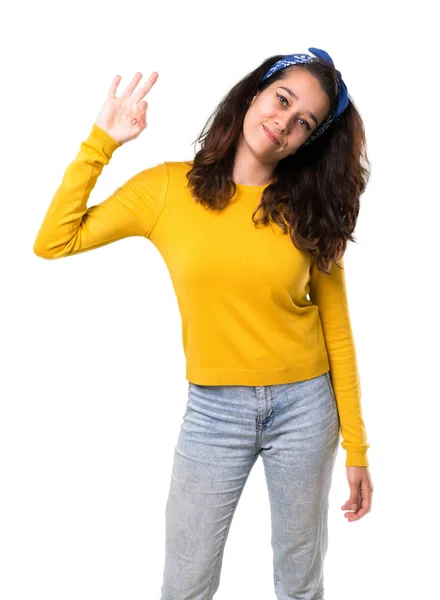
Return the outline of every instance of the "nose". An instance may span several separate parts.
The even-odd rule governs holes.
[[[281,115],[277,115],[277,117],[274,121],[276,127],[279,132],[286,135],[289,130],[289,127],[291,127],[295,120],[295,115],[293,114],[288,115],[284,114],[279,114]]]
[[[278,132],[284,134],[286,133],[287,126],[285,122],[281,120],[277,120],[276,122],[275,120],[275,125]]]

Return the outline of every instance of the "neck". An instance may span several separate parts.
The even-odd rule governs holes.
[[[273,177],[273,173],[275,166],[273,163],[265,163],[258,159],[241,136],[236,152],[234,160],[233,173],[233,181],[244,185],[255,186],[265,185],[272,182]]]

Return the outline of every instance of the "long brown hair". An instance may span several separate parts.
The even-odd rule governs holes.
[[[370,163],[367,156],[365,132],[362,120],[351,98],[347,108],[320,136],[307,145],[301,146],[295,153],[280,160],[274,169],[272,182],[265,188],[259,205],[251,216],[255,224],[269,225],[269,220],[278,225],[285,234],[289,233],[293,243],[298,249],[310,252],[319,270],[329,274],[332,262],[338,261],[344,254],[348,240],[356,242],[353,235],[360,207],[360,195],[365,191],[370,173]],[[275,55],[265,60],[260,66],[240,80],[221,101],[209,118],[196,141],[201,142],[201,149],[196,153],[191,169],[187,172],[188,186],[197,202],[212,210],[223,210],[237,190],[232,177],[235,153],[241,135],[244,118],[254,95],[277,80],[284,79],[291,69],[304,69],[316,77],[331,103],[330,112],[335,108],[337,73],[333,66],[316,58],[313,62],[296,64],[280,70],[260,84],[263,74],[283,55]]]

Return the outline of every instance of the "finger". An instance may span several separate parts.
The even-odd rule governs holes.
[[[138,72],[134,75],[134,76],[130,83],[124,91],[121,96],[122,97],[126,97],[131,96],[131,95],[137,84],[138,84],[142,77],[142,73]]]
[[[146,122],[146,118],[147,102],[142,102],[137,105],[137,111],[136,115],[137,121],[138,124],[141,129],[145,129],[147,123]]]
[[[371,496],[368,494],[362,501],[360,509],[358,511],[346,513],[345,517],[346,516],[349,521],[358,520],[370,512],[371,508]]]
[[[109,91],[109,97],[115,98],[116,96],[116,92],[121,79],[120,75],[116,75],[112,82],[112,84]]]
[[[356,510],[361,503],[359,502],[360,503],[349,501],[347,501],[342,507],[341,505],[341,510]]]
[[[150,76],[147,81],[136,93],[133,97],[137,103],[138,102],[151,90],[151,89],[156,82],[158,78],[159,75],[155,70]]]
[[[351,504],[351,505],[346,503],[346,504],[341,507],[341,510],[346,511],[347,511],[344,515],[346,518],[354,514],[356,514],[357,509],[358,511],[358,506]],[[359,507],[361,506],[360,504]]]
[[[351,512],[347,513],[344,515],[347,519],[349,522],[356,521],[360,519],[366,515],[369,511],[367,509],[361,508],[357,513],[353,513]]]
[[[360,487],[355,485],[350,485],[350,494],[349,498],[344,505],[346,509],[356,509],[361,507],[362,501],[362,497]]]
[[[372,499],[372,495],[373,489],[369,487],[363,488],[361,492],[361,496],[358,501],[353,500],[353,496],[348,500],[341,506],[341,510],[352,510],[356,512],[358,508],[366,508],[368,513],[371,509]],[[345,516],[353,513],[347,513]]]

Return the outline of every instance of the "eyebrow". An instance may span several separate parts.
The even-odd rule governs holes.
[[[291,97],[297,100],[298,100],[298,96],[292,91],[288,88],[283,86],[279,86],[280,88],[285,90]],[[309,111],[305,111],[308,116],[315,122],[315,126],[317,127],[318,126],[318,122],[316,117],[313,113]]]

